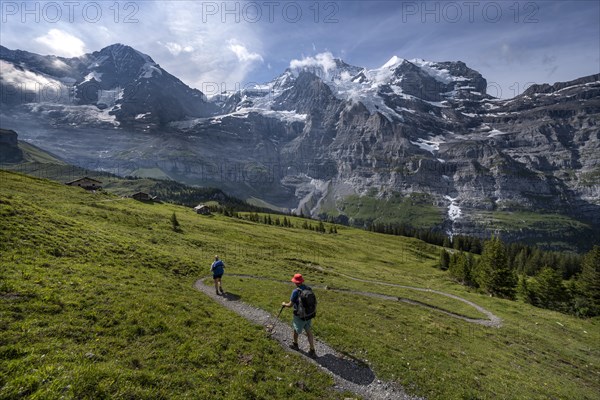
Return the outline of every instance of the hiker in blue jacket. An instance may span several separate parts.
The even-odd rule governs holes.
[[[293,328],[293,343],[289,346],[294,350],[299,350],[298,341],[299,333],[300,335],[304,329],[308,338],[310,349],[308,355],[312,357],[316,357],[313,334],[311,328],[311,323],[312,319],[308,319],[304,320],[297,315],[300,302],[300,294],[303,290],[310,289],[308,286],[304,285],[304,280],[301,274],[295,274],[291,281],[297,286],[292,292],[291,297],[289,302],[283,302],[281,307],[294,307],[294,315],[292,324]]]
[[[219,258],[216,254],[215,259],[211,266],[211,270],[213,277],[216,293],[217,295],[221,294],[225,294],[225,293],[222,287],[222,282],[221,282],[224,271],[225,264]]]

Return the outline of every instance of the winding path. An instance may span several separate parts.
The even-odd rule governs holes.
[[[313,359],[308,357],[307,353],[303,351],[299,352],[307,359],[316,364],[332,375],[337,389],[351,391],[367,399],[385,399],[416,400],[420,398],[407,395],[402,387],[394,383],[387,383],[377,379],[374,373],[368,366],[361,362],[338,352],[317,338],[315,342],[318,357]],[[266,311],[252,306],[241,301],[239,296],[227,293],[222,296],[216,295],[212,283],[203,283],[209,278],[202,278],[195,283],[194,287],[204,293],[227,308],[237,313],[253,323],[269,327],[268,333],[286,349],[290,351],[288,346],[291,342],[292,330],[289,323],[282,322]],[[394,301],[400,301],[422,307],[429,308],[452,317],[472,323],[490,327],[500,327],[502,323],[501,319],[486,309],[458,296],[431,289],[420,288],[357,278],[352,276],[336,272],[336,274],[351,280],[424,292],[430,292],[458,300],[468,304],[487,316],[490,319],[473,319],[421,302],[377,293],[325,288],[328,290],[361,295]],[[251,275],[235,274],[230,274],[227,276],[289,283],[283,281]],[[301,343],[301,347],[307,347],[306,343]],[[301,340],[305,340],[305,336],[301,336]]]
[[[359,282],[375,284],[385,286],[394,287],[416,291],[433,293],[457,300],[469,305],[488,317],[488,319],[478,319],[470,318],[424,303],[413,300],[403,298],[384,295],[377,295],[377,297],[387,298],[391,300],[397,300],[411,304],[417,305],[428,308],[434,309],[440,312],[455,318],[461,319],[468,322],[486,326],[498,328],[502,326],[502,319],[486,309],[474,303],[459,296],[432,289],[414,287],[384,282],[363,279],[350,276],[336,271],[334,274]],[[370,295],[364,292],[360,292],[348,291],[351,293]],[[327,271],[331,274],[333,272]]]
[[[379,381],[373,372],[367,365],[338,352],[323,342],[315,338],[316,358],[310,358],[305,350],[297,352],[309,361],[318,365],[333,377],[335,384],[334,388],[343,391],[350,391],[366,399],[381,400],[421,400],[421,398],[409,396],[400,385]],[[194,287],[225,307],[237,313],[253,323],[265,326],[269,325],[268,334],[280,343],[285,350],[295,352],[288,347],[291,343],[292,331],[290,324],[282,322],[269,313],[263,310],[240,301],[240,297],[232,294],[216,295],[212,282],[205,284],[206,277],[195,282]],[[301,335],[299,343],[301,348],[308,348],[305,335]],[[236,275],[229,275],[229,277],[234,276],[252,278],[252,276]]]

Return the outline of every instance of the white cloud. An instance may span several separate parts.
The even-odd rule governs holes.
[[[243,87],[250,72],[263,62],[262,50],[263,44],[262,31],[253,24],[234,23],[232,18],[225,22],[215,21],[208,23],[198,23],[198,16],[203,15],[202,2],[193,2],[180,1],[176,2],[143,2],[153,8],[153,15],[160,15],[162,19],[156,23],[162,29],[156,33],[154,44],[166,37],[170,43],[178,44],[183,48],[177,58],[173,58],[173,51],[178,52],[178,46],[171,46],[170,50],[164,42],[152,49],[139,49],[150,54],[162,66],[189,85],[198,89],[209,95],[222,90],[235,90]],[[190,47],[188,52],[184,51],[186,46]]]
[[[230,40],[228,47],[236,56],[240,62],[247,62],[264,61],[262,56],[259,54],[250,52],[244,45],[239,43],[235,40]]]
[[[35,42],[39,43],[47,47],[51,54],[66,57],[76,57],[85,54],[85,43],[77,37],[58,29],[52,29],[45,35],[34,38]]]
[[[336,65],[333,55],[329,51],[324,53],[320,53],[313,57],[306,57],[300,60],[294,58],[290,63],[290,68],[294,69],[298,69],[320,67],[327,74],[329,70],[334,69]]]
[[[166,48],[172,55],[176,56],[183,52],[186,53],[190,53],[194,51],[194,48],[191,46],[183,46],[177,43],[173,42],[171,42],[163,43],[159,41],[158,43]]]

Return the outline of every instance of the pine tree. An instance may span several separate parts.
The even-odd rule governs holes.
[[[580,308],[582,308],[579,312],[584,315],[591,316],[600,315],[600,246],[595,246],[592,250],[585,255],[582,265],[582,271],[577,280],[577,288],[579,292],[579,299]]]
[[[470,274],[467,256],[462,252],[457,252],[452,255],[450,264],[449,268],[449,272],[452,277],[461,283],[464,284],[468,282],[468,278]]]
[[[319,221],[319,225],[318,226],[317,231],[321,233],[325,233],[326,231],[325,227],[322,221]]]
[[[172,226],[173,231],[178,232],[180,229],[180,224],[177,218],[175,213],[173,213],[170,219]]]
[[[520,273],[524,273],[527,260],[527,253],[526,249],[521,249],[518,253],[515,258],[513,263],[515,270],[519,272]]]
[[[531,291],[535,301],[534,305],[544,308],[555,310],[563,310],[567,299],[567,293],[563,283],[561,274],[549,267],[544,267],[535,278],[535,284]]]
[[[448,270],[450,266],[450,257],[449,253],[446,250],[442,249],[440,251],[439,268],[443,270]]]
[[[529,276],[533,276],[537,274],[541,270],[543,266],[543,259],[542,261],[543,256],[541,250],[538,248],[534,248],[525,265],[525,271]]]
[[[471,244],[471,252],[475,254],[481,254],[482,250],[482,246],[481,241],[479,238],[473,238],[473,240]]]
[[[451,248],[452,245],[451,242],[450,238],[446,236],[444,239],[443,243],[443,247],[447,248]]]
[[[481,259],[478,266],[477,282],[481,288],[493,295],[509,298],[514,298],[517,279],[513,271],[508,264],[508,259],[505,246],[498,238],[494,238],[485,242]]]

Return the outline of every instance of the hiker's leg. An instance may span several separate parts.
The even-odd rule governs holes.
[[[298,344],[298,337],[299,337],[298,333],[294,330],[293,331],[293,343]]]
[[[215,289],[218,295],[219,293],[219,278],[214,278],[214,281]]]
[[[311,329],[307,329],[306,332],[308,339],[310,347],[310,350],[314,351],[315,350],[314,341],[314,337]]]

